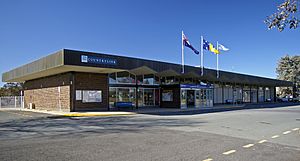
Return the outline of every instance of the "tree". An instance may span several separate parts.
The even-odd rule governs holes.
[[[23,85],[19,83],[8,83],[4,84],[4,86],[0,88],[0,97],[3,96],[19,96],[22,89],[23,89],[22,87]]]
[[[299,20],[296,16],[298,10],[299,0],[285,0],[284,2],[277,7],[277,12],[267,17],[265,21],[263,21],[267,24],[268,28],[268,29],[277,28],[280,32],[284,30],[284,29],[288,24],[290,29],[296,29],[298,26]]]
[[[291,94],[293,94],[294,97],[297,97],[300,93],[299,86],[300,88],[300,56],[292,56],[286,55],[279,60],[277,68],[276,67],[277,78],[281,80],[284,80],[293,82],[294,85],[292,90],[288,88],[280,88],[280,90],[281,96],[285,96]]]

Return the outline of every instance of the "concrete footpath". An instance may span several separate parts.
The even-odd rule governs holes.
[[[137,109],[124,109],[117,111],[107,111],[85,112],[74,112],[54,111],[40,110],[30,109],[10,108],[4,109],[6,108],[1,108],[0,110],[15,110],[26,111],[42,113],[49,114],[54,116],[71,117],[84,117],[107,116],[126,116],[138,114],[161,115],[187,115],[200,114],[207,113],[222,112],[238,110],[249,109],[272,108],[274,108],[286,106],[293,106],[300,105],[300,103],[286,102],[288,103],[272,103],[250,104],[241,104],[235,105],[229,104],[223,105],[216,105],[213,107],[191,108],[182,109],[170,108],[148,107],[141,107]]]

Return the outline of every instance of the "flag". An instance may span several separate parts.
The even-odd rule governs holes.
[[[200,52],[196,50],[191,44],[187,38],[182,31],[182,38],[183,42],[182,42],[184,46],[185,46],[189,48],[194,51],[194,53],[198,55],[199,53]]]
[[[203,49],[208,50],[209,50],[209,44],[211,44],[207,41],[203,39]]]
[[[214,47],[210,42],[209,46],[209,50],[214,53],[217,54],[219,54],[219,50],[218,50],[215,48]]]
[[[203,49],[208,50],[216,54],[219,54],[219,50],[218,50],[215,48],[214,48],[213,44],[203,39]]]
[[[218,44],[218,48],[217,46],[218,50],[226,51],[230,50],[223,45],[222,44]]]

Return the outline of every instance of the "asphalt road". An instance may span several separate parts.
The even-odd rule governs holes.
[[[125,161],[148,161],[152,160],[163,161],[206,160],[231,161],[235,160],[256,161],[300,161],[300,106],[290,106],[277,108],[255,109],[203,114],[173,115],[146,115],[140,114],[132,116],[98,117],[90,117],[48,118],[47,115],[29,112],[11,111],[0,111],[0,160],[6,161],[27,160],[92,160]]]

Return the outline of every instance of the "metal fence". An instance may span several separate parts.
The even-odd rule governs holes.
[[[24,96],[11,96],[9,97],[0,97],[0,108],[24,108]]]

